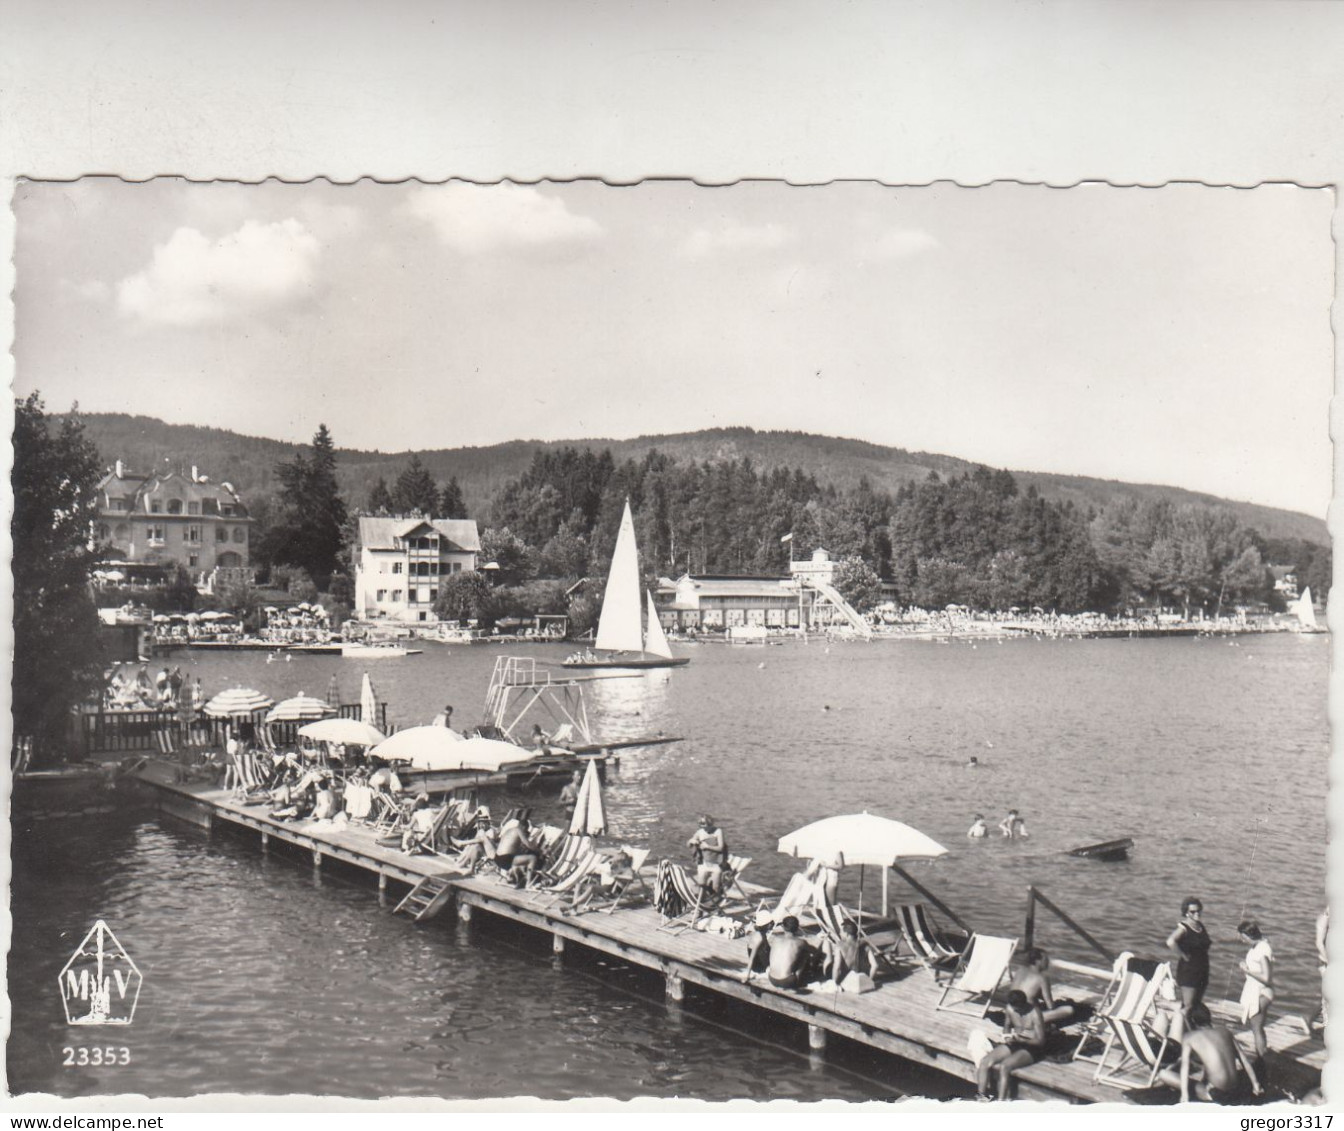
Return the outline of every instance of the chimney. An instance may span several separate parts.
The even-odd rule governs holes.
[[[122,461],[118,459],[115,465],[115,474],[118,479],[123,478],[124,474],[124,469]]]
[[[197,466],[192,464],[191,471],[191,478],[192,482],[199,482],[198,475]]]

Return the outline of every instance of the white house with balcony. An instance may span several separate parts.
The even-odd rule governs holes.
[[[355,549],[355,616],[362,620],[383,620],[405,623],[437,623],[433,609],[442,581],[456,573],[475,570],[480,549],[479,533],[475,520],[372,516],[362,515],[358,519],[358,540]]]

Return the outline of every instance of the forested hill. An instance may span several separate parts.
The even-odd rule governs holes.
[[[559,442],[516,441],[486,447],[386,453],[337,448],[341,489],[358,506],[380,476],[392,483],[414,453],[434,479],[442,483],[456,477],[470,513],[488,522],[488,508],[502,488],[526,470],[536,451],[568,447],[609,449],[617,462],[639,458],[654,448],[680,462],[749,459],[758,471],[796,467],[824,484],[850,490],[865,476],[874,488],[894,492],[904,483],[922,481],[933,470],[945,478],[972,470],[976,464],[959,458],[882,446],[862,441],[793,432],[758,431],[748,428],[722,428],[682,434],[640,437],[632,440],[583,439]],[[136,471],[146,471],[165,463],[188,470],[193,465],[216,481],[230,481],[244,497],[270,493],[276,488],[275,467],[306,446],[203,427],[167,424],[155,418],[120,414],[83,414],[87,433],[108,465],[119,458]],[[1175,488],[1010,469],[1022,489],[1035,485],[1045,498],[1099,508],[1120,498],[1225,505],[1241,523],[1269,538],[1296,539],[1330,545],[1324,518]]]

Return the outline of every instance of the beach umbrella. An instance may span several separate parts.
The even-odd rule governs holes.
[[[329,706],[333,708],[339,708],[342,704],[337,677],[333,672],[330,678],[326,695],[326,700]]]
[[[332,708],[323,700],[308,696],[304,692],[275,704],[266,717],[266,722],[307,721],[322,719],[331,714]]]
[[[601,836],[606,830],[605,813],[600,780],[598,774],[596,760],[590,759],[576,800],[574,813],[568,831],[570,835],[581,836]]]
[[[535,752],[512,743],[478,737],[463,739],[447,727],[429,725],[408,728],[393,735],[371,751],[371,755],[391,761],[402,760],[409,762],[411,770],[451,771],[456,770],[495,773],[505,766],[532,760]]]
[[[159,614],[152,618],[154,623],[166,623],[169,619],[167,615]]]
[[[343,718],[328,718],[308,723],[297,730],[299,735],[317,741],[363,746],[376,746],[388,737],[376,728],[359,720]]]
[[[208,716],[216,718],[232,718],[242,716],[250,716],[272,706],[274,700],[255,690],[238,687],[218,693],[205,706],[204,710]]]
[[[858,864],[860,868],[860,913],[862,909],[863,869],[866,864],[883,867],[883,900],[885,912],[887,869],[901,859],[932,859],[946,854],[947,849],[921,832],[901,822],[863,812],[827,818],[810,824],[787,835],[778,841],[778,850],[792,856],[833,860],[841,867]]]
[[[370,676],[366,671],[362,679],[360,697],[361,719],[371,725],[378,725],[378,702]]]

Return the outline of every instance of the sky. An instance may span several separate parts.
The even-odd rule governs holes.
[[[619,438],[733,425],[812,432],[955,456],[999,467],[1173,485],[1325,517],[1333,480],[1327,416],[1332,388],[1333,194],[1324,189],[988,185],[899,188],[858,181],[799,187],[772,181],[703,188],[687,181],[468,184],[200,183],[89,178],[69,183],[21,182],[16,193],[16,394],[40,390],[49,410],[118,411],[306,443],[324,422],[339,447],[395,452],[533,440]]]

